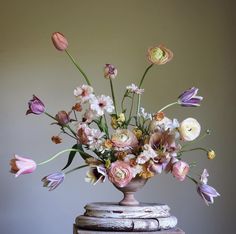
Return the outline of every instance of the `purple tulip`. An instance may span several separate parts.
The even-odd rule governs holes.
[[[201,197],[202,197],[206,204],[206,205],[213,204],[214,202],[214,198],[220,196],[220,194],[212,187],[206,184],[200,183],[197,188],[197,191]]]
[[[26,115],[33,113],[34,114],[39,115],[45,112],[45,107],[42,101],[34,95],[33,94],[33,98],[28,102],[28,106],[29,108],[26,113]]]
[[[200,106],[200,102],[202,101],[203,97],[199,96],[196,96],[198,91],[198,89],[194,87],[192,87],[192,88],[185,91],[178,97],[178,103],[183,106],[188,107],[193,107]]]
[[[64,180],[65,174],[61,172],[56,172],[58,173],[53,173],[48,175],[48,176],[43,177],[41,181],[43,182],[43,186],[49,188],[49,191],[51,191],[57,188]]]

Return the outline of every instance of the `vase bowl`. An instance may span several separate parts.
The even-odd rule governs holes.
[[[124,197],[119,203],[119,205],[128,206],[136,206],[140,204],[139,201],[137,201],[134,195],[135,193],[136,192],[143,187],[146,183],[148,179],[145,179],[140,177],[136,177],[132,179],[126,186],[122,187],[118,187],[117,185],[113,184],[117,189],[123,193]]]

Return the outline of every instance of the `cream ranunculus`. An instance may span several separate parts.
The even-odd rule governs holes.
[[[138,141],[134,133],[127,129],[118,129],[112,136],[111,140],[115,147],[120,148],[132,148],[138,145]]]
[[[201,127],[199,123],[196,119],[192,118],[188,118],[181,122],[179,129],[180,135],[182,140],[188,141],[192,141],[198,137],[200,135]]]

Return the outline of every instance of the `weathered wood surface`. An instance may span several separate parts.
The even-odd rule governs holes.
[[[142,203],[137,206],[122,206],[117,203],[92,203],[85,206],[85,211],[84,215],[78,216],[75,221],[75,227],[86,230],[91,230],[90,233],[93,233],[93,231],[108,232],[139,232],[153,232],[163,230],[172,229],[176,227],[177,223],[177,218],[170,215],[170,208],[166,205],[162,204],[150,203]]]
[[[105,231],[107,232],[101,231],[95,231],[87,230],[77,229],[75,225],[74,230],[74,234],[132,234],[130,233],[135,234],[184,234],[186,233],[182,230],[178,228],[169,230],[165,230],[150,232],[115,232]]]
[[[83,215],[88,216],[106,218],[151,218],[170,217],[170,212],[169,214],[170,208],[166,205],[162,204],[148,203],[142,203],[138,206],[121,206],[117,204],[119,203],[92,203],[85,206],[86,213]]]
[[[143,219],[139,218],[131,218],[127,219],[121,218],[104,218],[94,217],[84,216],[80,216],[76,218],[76,224],[79,228],[95,230],[114,231],[156,231],[162,229],[168,229],[173,228],[177,225],[177,221],[176,217],[172,216],[161,218],[151,218],[153,219],[147,218]]]

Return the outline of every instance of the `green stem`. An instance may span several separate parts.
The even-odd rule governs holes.
[[[171,106],[178,104],[178,102],[175,102],[171,103],[165,106],[161,109],[157,112],[161,112]]]
[[[186,143],[186,144],[182,146],[182,149],[192,144],[200,141],[208,135],[210,134],[210,130],[206,130],[206,133],[204,134],[194,141],[192,141],[188,143]]]
[[[69,129],[75,137],[77,136],[76,132],[72,129],[71,128],[68,124],[66,124],[62,126],[65,127]],[[53,116],[46,112],[43,113],[45,114],[51,118],[58,122],[58,120]]]
[[[134,102],[134,92],[132,95],[132,100],[130,109],[129,118],[129,120],[132,114]]]
[[[193,151],[197,150],[201,150],[207,152],[208,152],[208,150],[204,148],[200,147],[196,147],[198,148],[193,148],[193,149],[178,151],[181,153]]]
[[[196,184],[198,184],[198,181],[192,177],[188,175],[187,174],[187,178],[188,178],[194,182]]]
[[[139,84],[139,89],[141,87],[143,82],[146,75],[149,70],[154,64],[152,64],[148,66],[145,71],[143,75]]]
[[[124,101],[127,96],[128,92],[128,91],[127,89],[122,99],[121,106],[122,112],[123,114],[125,109],[124,106]]]
[[[115,98],[113,85],[112,80],[110,77],[109,81],[110,79],[110,84],[112,96],[113,101],[116,115],[117,115],[116,102]]]
[[[136,113],[137,119],[137,124],[139,121],[139,114],[140,108],[141,98],[141,94],[138,94],[138,100]]]
[[[66,152],[74,151],[79,152],[79,150],[77,149],[73,149],[69,148],[71,149],[66,149],[59,152],[50,158],[49,159],[37,164],[38,166],[41,165],[45,164],[53,160],[62,154]]]
[[[91,84],[88,78],[84,72],[80,67],[75,61],[74,59],[66,49],[65,51],[67,55],[68,55],[70,59],[80,72],[82,74],[86,81],[88,85],[92,85]]]
[[[70,170],[64,173],[67,174],[68,174],[79,169],[89,166],[88,164],[84,164],[86,165],[79,166]]]

